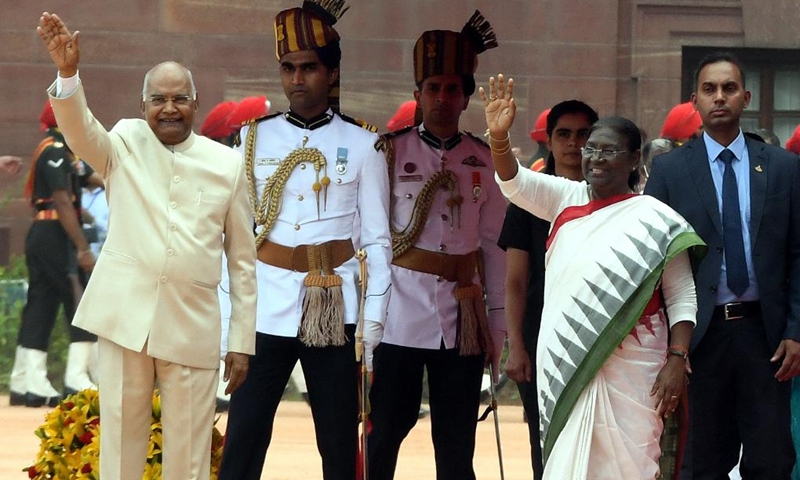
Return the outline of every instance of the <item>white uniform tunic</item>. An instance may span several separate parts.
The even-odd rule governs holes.
[[[280,214],[267,238],[271,242],[290,247],[307,244],[315,245],[334,240],[359,239],[359,246],[367,251],[368,289],[365,307],[365,319],[384,323],[389,298],[391,250],[388,222],[388,179],[385,158],[373,148],[378,136],[346,120],[329,110],[325,119],[301,126],[301,122],[289,118],[289,114],[278,114],[256,123],[257,135],[253,166],[257,197],[260,201],[266,181],[293,150],[304,147],[319,149],[327,160],[327,174],[331,181],[327,189],[320,192],[318,201],[313,186],[318,178],[312,163],[300,163],[292,172],[282,193]],[[257,316],[257,332],[286,337],[297,337],[305,292],[304,279],[308,273],[291,271],[259,262],[257,266],[258,289]],[[358,260],[352,258],[334,270],[343,279],[344,313],[346,324],[356,324],[358,316]],[[244,154],[249,129],[246,125],[241,132],[242,145],[238,149]],[[325,171],[320,171],[319,180],[324,176]]]
[[[451,209],[447,204],[450,193],[442,189],[436,193],[423,231],[414,246],[421,249],[449,254],[466,254],[482,248],[486,271],[486,300],[489,310],[490,330],[505,331],[504,306],[505,257],[497,242],[503,223],[506,201],[494,180],[494,171],[488,146],[470,135],[460,134],[443,142],[427,132],[422,125],[389,137],[395,155],[392,198],[392,228],[396,231],[403,231],[410,221],[415,201],[426,182],[443,167],[454,172],[458,179],[459,194],[464,198],[460,208]],[[383,342],[408,347],[439,349],[443,340],[446,348],[456,348],[458,302],[454,294],[457,283],[440,280],[434,275],[418,272],[392,265],[393,294],[390,303]],[[472,283],[482,285],[477,273]]]

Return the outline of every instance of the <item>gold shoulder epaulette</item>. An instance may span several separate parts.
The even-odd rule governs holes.
[[[415,126],[410,126],[394,131],[381,134],[379,139],[374,146],[377,151],[386,151],[386,143],[391,139],[398,136],[406,133],[412,130]]]
[[[283,112],[279,111],[278,111],[247,121],[248,122],[243,122],[243,125],[250,123],[257,123],[262,121],[267,120],[272,118],[283,114]]]
[[[385,136],[388,138],[390,138],[404,134],[408,132],[414,128],[413,124],[412,126],[408,126],[401,129],[386,133]]]
[[[270,119],[283,114],[279,111],[259,117],[242,122],[242,123],[233,140],[233,146],[241,146],[241,136],[240,138],[241,127],[248,126],[251,128],[257,123],[266,120]]]
[[[353,124],[373,133],[379,132],[377,126],[370,124],[363,120],[359,119],[340,113],[338,114],[345,122]]]

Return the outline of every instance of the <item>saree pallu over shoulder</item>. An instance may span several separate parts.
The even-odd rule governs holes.
[[[566,208],[555,220],[546,257],[546,292],[537,359],[539,365],[540,413],[544,458],[546,462],[579,397],[612,353],[633,330],[657,287],[666,264],[683,250],[698,249],[696,253],[690,251],[690,256],[704,254],[704,243],[681,216],[654,198],[640,195],[623,195],[614,198],[594,201],[586,205]]]

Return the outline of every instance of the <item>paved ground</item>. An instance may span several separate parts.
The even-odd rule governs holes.
[[[313,427],[308,407],[302,402],[284,401],[277,413],[273,442],[268,455],[262,480],[306,480],[321,479],[321,467],[314,440]],[[4,433],[0,436],[0,480],[24,479],[28,477],[20,470],[32,462],[38,450],[39,440],[32,432],[42,423],[46,410],[21,407],[9,407],[7,396],[0,396],[0,424]],[[522,408],[515,406],[500,406],[500,415],[505,467],[505,479],[510,480],[530,480],[532,476],[527,435],[527,426],[522,420]],[[396,480],[435,479],[429,418],[421,420],[403,444],[398,465]],[[478,430],[475,466],[478,479],[484,480],[500,478],[493,424],[488,421],[478,425]],[[226,416],[222,415],[219,428],[224,431]]]

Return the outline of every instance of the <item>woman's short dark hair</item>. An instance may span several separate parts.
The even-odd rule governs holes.
[[[623,136],[627,141],[626,147],[630,153],[641,150],[642,146],[642,140],[641,131],[637,125],[629,119],[618,116],[610,116],[599,119],[591,128],[590,134],[596,130],[602,128],[608,128]],[[639,168],[635,168],[631,173],[628,180],[628,186],[634,191],[639,184],[640,180]]]

